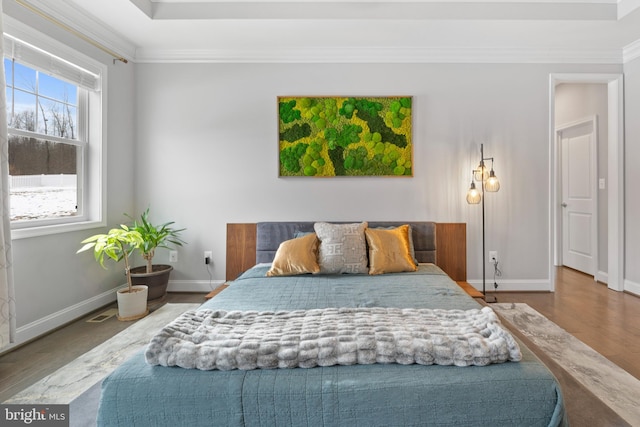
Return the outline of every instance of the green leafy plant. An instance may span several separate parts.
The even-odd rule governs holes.
[[[130,228],[139,233],[142,239],[142,243],[136,247],[146,262],[146,272],[150,274],[153,270],[153,259],[156,248],[165,248],[169,249],[171,245],[180,246],[187,243],[180,239],[179,235],[186,228],[178,229],[173,227],[174,221],[156,225],[149,220],[149,207],[141,215],[139,219],[133,219],[130,215],[125,215],[134,221]]]
[[[129,255],[144,243],[142,235],[137,231],[121,224],[120,228],[114,228],[110,230],[105,234],[99,234],[89,237],[81,242],[84,246],[77,251],[78,253],[93,249],[95,260],[105,269],[105,260],[111,259],[117,262],[124,260],[125,266],[125,272],[130,294],[132,291],[132,284],[130,270]]]

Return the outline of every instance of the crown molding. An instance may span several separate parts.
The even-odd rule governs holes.
[[[281,48],[206,50],[165,50],[139,49],[133,61],[137,63],[525,63],[612,64],[622,64],[622,51],[618,49],[550,49],[528,48],[460,48],[388,47],[345,47],[319,48],[307,47],[303,48]]]
[[[627,15],[633,12],[640,7],[640,0],[618,0],[618,6],[617,4],[618,13],[617,15],[618,19],[622,19]]]
[[[127,60],[131,60],[135,57],[136,51],[135,45],[130,41],[119,35],[112,29],[106,26],[104,22],[100,21],[73,3],[66,0],[57,0],[54,2],[42,0],[23,0],[21,1],[39,10],[65,25],[79,32],[101,44],[119,53]]]
[[[149,0],[129,0],[130,2],[146,15],[150,18],[153,18],[154,12],[154,3]]]
[[[640,39],[639,39],[623,48],[623,62],[626,63],[638,58],[640,58]]]

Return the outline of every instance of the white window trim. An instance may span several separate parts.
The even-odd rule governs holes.
[[[21,223],[20,228],[12,228],[11,234],[13,239],[21,239],[83,230],[106,226],[106,204],[107,186],[106,171],[107,87],[107,66],[63,44],[12,18],[3,15],[4,32],[40,48],[101,76],[101,90],[89,95],[96,98],[90,101],[90,119],[87,151],[83,156],[83,161],[87,162],[87,172],[84,177],[84,182],[80,184],[85,207],[84,220],[71,219],[57,219],[36,221],[31,225]]]

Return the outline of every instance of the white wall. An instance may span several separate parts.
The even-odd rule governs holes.
[[[626,64],[624,68],[625,76],[625,180],[625,250],[626,254],[625,265],[625,289],[640,295],[640,262],[638,262],[640,255],[640,201],[638,187],[640,180],[640,130],[640,89],[640,57]]]
[[[181,249],[173,280],[188,282],[209,277],[202,262],[202,250],[213,250],[213,279],[222,280],[225,274],[225,223],[270,220],[380,220],[407,219],[468,222],[468,277],[477,284],[481,279],[481,207],[467,205],[465,199],[472,168],[479,163],[479,143],[485,143],[485,156],[494,156],[496,173],[501,182],[500,193],[486,195],[487,250],[498,250],[503,276],[499,280],[503,289],[549,289],[549,198],[548,83],[550,73],[575,72],[613,73],[622,71],[620,66],[409,64],[141,64],[137,65],[136,89],[138,125],[137,158],[147,157],[136,170],[137,209],[151,205],[159,220],[173,220],[188,229],[185,238],[190,244]],[[414,97],[414,178],[277,178],[277,114],[276,97],[280,95],[410,95]]]
[[[115,288],[124,282],[121,268],[115,268],[105,271],[94,260],[90,253],[76,255],[81,240],[105,229],[94,229],[82,231],[13,240],[13,247],[17,335],[18,341],[22,342],[76,318],[111,301],[115,301]],[[106,147],[107,163],[106,178],[108,182],[107,199],[107,223],[112,226],[124,220],[123,213],[133,211],[134,127],[134,64],[112,63],[112,58],[98,51],[79,39],[45,21],[39,19],[13,2],[3,2],[4,13],[35,28],[39,31],[72,47],[108,65],[107,117]]]
[[[561,84],[556,87],[555,95],[555,112],[556,128],[581,120],[596,116],[598,129],[598,160],[597,169],[598,177],[606,180],[608,171],[608,89],[606,84]],[[604,189],[598,189],[598,264],[596,277],[605,281],[608,265],[608,209],[607,205],[608,197],[608,187],[606,184]]]

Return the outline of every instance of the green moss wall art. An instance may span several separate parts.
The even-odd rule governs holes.
[[[338,176],[413,176],[412,167],[412,97],[278,97],[279,137],[279,176],[333,177]]]

